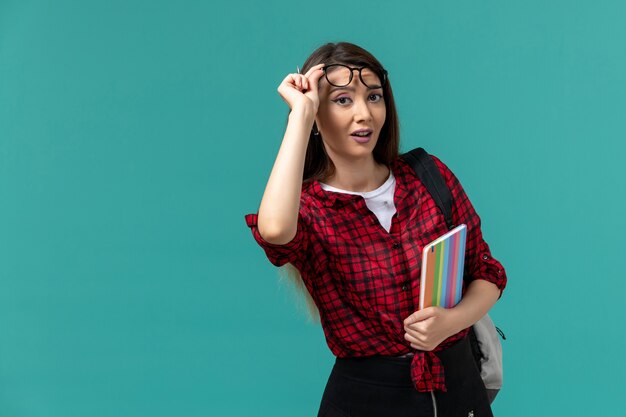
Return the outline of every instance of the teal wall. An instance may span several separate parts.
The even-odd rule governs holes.
[[[403,150],[421,145],[444,160],[459,177],[482,218],[485,238],[507,269],[510,284],[491,315],[505,331],[505,387],[493,406],[499,416],[618,416],[626,406],[624,336],[626,168],[622,157],[626,148],[626,4],[620,1],[540,1],[292,2],[34,1],[0,1],[0,417],[123,416],[314,416],[333,359],[319,326],[310,324],[289,287],[282,283],[245,226],[244,214],[256,211],[284,130],[287,108],[275,90],[282,79],[323,42],[345,40],[360,44],[377,56],[389,71],[400,114]]]

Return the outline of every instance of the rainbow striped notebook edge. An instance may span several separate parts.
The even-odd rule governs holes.
[[[431,306],[440,306],[446,308],[454,307],[460,301],[462,293],[466,237],[467,228],[466,224],[461,224],[433,241],[424,247],[422,255],[422,264],[420,288],[419,310]]]

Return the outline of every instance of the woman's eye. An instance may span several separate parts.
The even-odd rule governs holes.
[[[347,104],[351,102],[351,98],[347,97],[339,97],[339,98],[332,100],[332,101],[341,105]],[[372,94],[367,98],[372,102],[378,102],[382,100],[383,96],[380,94]]]
[[[334,100],[333,101],[340,104],[346,104],[346,101],[344,100],[350,100],[350,98],[346,97],[340,97]]]

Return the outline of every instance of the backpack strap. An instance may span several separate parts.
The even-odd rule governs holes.
[[[450,229],[454,228],[452,220],[452,195],[442,175],[431,156],[422,148],[417,148],[399,156],[411,166],[434,200],[436,204],[444,216],[447,227]],[[481,350],[474,326],[471,326],[468,335],[473,357],[482,377],[482,362],[484,355]],[[486,389],[490,401],[492,403],[500,388],[496,389]],[[506,339],[501,331],[495,326],[493,332],[498,332],[503,339]]]
[[[447,227],[451,230],[455,227],[452,221],[452,195],[444,179],[434,161],[431,157],[423,148],[419,147],[412,150],[404,154],[400,155],[413,169],[421,182],[422,182],[444,216]],[[483,356],[479,346],[477,338],[473,326],[471,326],[468,337],[472,348],[472,353],[479,370],[481,369],[481,360]]]
[[[436,204],[444,216],[446,224],[449,230],[455,227],[452,220],[452,196],[448,187],[436,164],[429,154],[423,148],[419,147],[400,155],[413,169],[432,197],[435,200]]]

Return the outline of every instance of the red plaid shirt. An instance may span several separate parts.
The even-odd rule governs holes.
[[[361,196],[325,191],[316,180],[305,182],[302,187],[297,232],[293,240],[285,245],[274,245],[263,240],[258,231],[256,214],[246,214],[246,221],[255,239],[265,251],[268,258],[276,267],[290,262],[299,270],[306,286],[319,309],[321,322],[329,348],[337,357],[396,356],[414,352],[410,373],[418,391],[445,390],[443,367],[435,353],[448,347],[465,336],[467,329],[446,339],[432,352],[416,351],[404,337],[403,320],[418,309],[422,252],[424,246],[448,231],[442,214],[428,192],[409,165],[399,158],[391,166],[396,182],[394,200],[397,211],[393,218],[389,233],[382,227]],[[435,161],[452,193],[454,224],[466,223],[467,229],[465,276],[492,282],[502,291],[507,281],[503,266],[491,256],[489,247],[482,237],[479,218],[457,178],[436,156]]]

